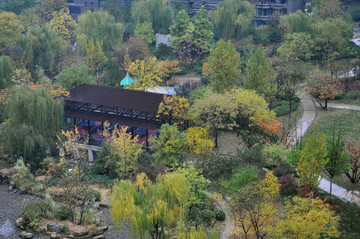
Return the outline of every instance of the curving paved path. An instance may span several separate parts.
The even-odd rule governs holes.
[[[232,238],[236,225],[232,216],[232,213],[231,208],[227,201],[228,200],[222,199],[224,198],[213,197],[217,204],[224,213],[225,213],[226,217],[224,223],[224,227],[222,232],[221,233],[219,238],[222,239],[227,239]],[[207,192],[208,197],[209,196],[213,195],[213,193]]]
[[[345,109],[356,110],[360,110],[360,106],[354,105],[342,104],[332,103],[328,103],[328,107],[333,108]]]
[[[296,122],[290,130],[287,143],[290,145],[295,145],[297,140],[299,140],[303,137],[307,130],[316,118],[317,114],[317,108],[315,104],[312,99],[308,97],[305,93],[298,93],[302,107],[302,114],[298,121]],[[360,191],[355,191],[347,190],[333,183],[332,186],[332,194],[341,199],[347,201],[356,203],[360,206]],[[360,106],[341,104],[328,103],[328,107],[346,109],[356,110],[360,110]],[[330,191],[330,181],[324,178],[320,177],[320,183],[317,187],[329,193]]]
[[[288,137],[287,144],[290,145],[295,145],[297,140],[298,141],[303,137],[307,130],[315,119],[317,115],[317,109],[313,100],[308,97],[305,93],[301,92],[296,95],[300,98],[300,102],[302,106],[302,113],[300,117],[297,122],[293,125],[289,132]]]

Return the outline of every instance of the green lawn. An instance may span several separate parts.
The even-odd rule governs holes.
[[[277,116],[277,120],[283,124],[283,128],[281,130],[280,134],[289,130],[298,119],[300,118],[302,110],[302,109],[300,102],[296,110],[291,113],[291,117],[289,117],[289,115],[290,114],[278,117]]]
[[[352,139],[352,140],[360,142],[360,111],[340,109],[330,108],[326,111],[318,110],[318,114],[313,125],[309,128],[310,133],[313,129],[314,124],[318,124],[321,132],[325,133],[327,136],[331,136],[333,131],[334,127],[337,129],[341,129],[343,133],[343,137],[345,141]]]

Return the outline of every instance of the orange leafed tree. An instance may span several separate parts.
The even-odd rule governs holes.
[[[341,91],[338,87],[338,80],[334,78],[333,78],[328,74],[322,74],[317,71],[308,79],[307,84],[308,82],[308,87],[306,90],[309,94],[313,96],[319,104],[320,106],[323,110],[327,110],[327,105],[328,101],[335,98],[335,96],[341,93]]]
[[[181,71],[180,67],[179,66],[179,62],[177,60],[171,61],[170,61],[167,60],[162,63],[163,71],[164,76],[168,79],[171,79],[173,75]]]
[[[352,183],[356,184],[359,180],[360,182],[360,144],[359,142],[355,142],[351,140],[351,141],[346,142],[345,147],[345,151],[349,156],[349,162],[351,166],[349,171],[344,173],[346,174],[346,175]]]

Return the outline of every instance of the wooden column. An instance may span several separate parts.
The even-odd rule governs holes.
[[[89,135],[90,137],[90,120],[87,120],[88,136]]]
[[[148,129],[146,129],[146,146],[150,146],[148,144]]]
[[[134,131],[132,126],[131,128],[131,136],[133,140],[134,138]]]

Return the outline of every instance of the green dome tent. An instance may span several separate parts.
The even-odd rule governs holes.
[[[131,85],[135,83],[135,82],[130,76],[128,72],[122,81],[121,79],[120,86],[121,86],[123,87],[127,85]]]

